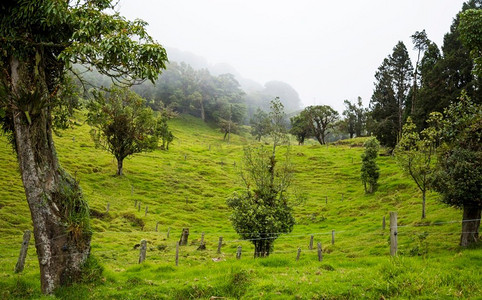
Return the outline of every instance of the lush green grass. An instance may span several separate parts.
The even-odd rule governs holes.
[[[116,163],[108,153],[94,148],[87,125],[81,125],[55,139],[61,164],[78,179],[92,210],[94,233],[91,252],[105,269],[102,279],[92,283],[81,284],[59,290],[56,296],[62,299],[181,299],[220,296],[230,298],[303,299],[376,298],[478,298],[481,294],[482,249],[462,249],[458,247],[459,222],[435,224],[461,220],[461,211],[437,203],[435,194],[428,194],[427,219],[421,221],[421,195],[409,178],[402,174],[392,157],[380,156],[379,163],[381,170],[380,187],[374,195],[365,195],[359,177],[363,139],[356,139],[327,146],[309,145],[289,147],[296,174],[293,193],[306,194],[306,202],[294,208],[297,224],[291,234],[281,236],[275,243],[274,253],[267,259],[252,259],[253,247],[248,241],[240,241],[230,224],[226,198],[242,187],[238,174],[244,146],[255,142],[249,138],[233,135],[229,144],[222,140],[221,133],[194,118],[183,116],[170,122],[176,139],[169,150],[139,154],[124,161],[125,177],[115,177]],[[31,229],[30,217],[14,154],[3,136],[0,145],[0,250],[0,297],[5,298],[41,298],[38,266],[34,246],[30,247],[25,271],[19,275],[13,273],[24,229]],[[397,211],[399,220],[399,258],[389,257],[388,216],[389,211]],[[189,246],[181,247],[179,265],[175,266],[175,245],[184,226],[190,228]],[[137,265],[139,250],[133,248],[142,238],[148,241],[147,261]],[[323,245],[323,262],[318,262],[316,251],[308,249],[310,235]],[[196,251],[202,232],[205,232],[206,251]],[[216,253],[219,235],[224,237],[222,254]],[[242,260],[235,260],[237,246],[243,247]],[[383,216],[387,217],[387,230],[381,229]],[[302,249],[300,261],[295,260],[298,247]],[[335,230],[335,245],[331,244],[331,230]],[[140,211],[134,207],[136,201],[142,202]],[[105,213],[107,203],[111,211]],[[149,212],[145,217],[146,204]]]

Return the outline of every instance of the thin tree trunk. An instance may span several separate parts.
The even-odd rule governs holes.
[[[424,189],[422,192],[422,219],[425,219],[426,217],[426,192]]]
[[[416,95],[417,89],[417,79],[418,67],[420,59],[421,50],[419,48],[417,60],[414,72],[413,92],[412,98],[411,109],[411,113],[409,114],[413,115],[415,110]]]
[[[50,111],[47,106],[42,106],[40,97],[36,99],[30,99],[30,105],[13,109],[13,116],[14,132],[18,162],[28,204],[30,209],[34,230],[35,242],[40,269],[41,287],[43,293],[50,294],[58,287],[72,282],[80,276],[82,267],[89,255],[91,234],[88,224],[88,208],[82,197],[81,191],[74,179],[61,169],[58,162],[52,136]],[[40,89],[40,95],[46,97],[47,91],[44,74],[39,65],[30,61],[22,62],[14,57],[10,60],[12,92],[21,98],[26,96],[24,91]],[[83,212],[85,217],[86,223],[75,223],[71,217]]]
[[[201,114],[201,118],[204,122],[205,120],[205,111],[204,107],[203,100],[200,101]]]
[[[117,170],[116,175],[118,176],[122,176],[123,174],[123,158],[117,158]]]
[[[481,215],[481,208],[476,206],[471,206],[463,205],[463,212],[462,231],[461,235],[460,246],[466,247],[472,244],[477,242],[479,239],[479,230]]]

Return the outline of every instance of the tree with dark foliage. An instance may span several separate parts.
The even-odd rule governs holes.
[[[463,212],[462,227],[460,245],[465,247],[477,242],[479,238],[479,231],[482,207],[482,105],[471,102],[464,92],[459,101],[452,104],[446,109],[442,136],[444,141],[440,148],[433,183],[434,189],[442,195],[443,202],[455,207],[462,208]]]

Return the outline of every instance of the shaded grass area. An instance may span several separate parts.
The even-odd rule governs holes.
[[[461,249],[457,246],[460,227],[461,212],[437,202],[435,192],[428,195],[427,218],[421,222],[421,196],[412,181],[403,174],[391,156],[379,156],[381,175],[377,192],[372,195],[365,195],[359,177],[363,139],[354,139],[327,146],[312,144],[290,147],[295,173],[294,193],[303,193],[307,200],[294,209],[296,224],[292,233],[281,235],[275,243],[274,253],[267,259],[252,259],[253,247],[248,241],[240,241],[230,224],[226,198],[242,186],[238,175],[244,146],[257,143],[248,137],[233,135],[229,144],[222,140],[222,134],[198,120],[186,115],[169,123],[176,137],[169,151],[158,150],[135,155],[124,162],[125,176],[115,177],[116,162],[109,153],[96,149],[90,139],[88,126],[84,125],[66,131],[55,140],[61,164],[79,181],[91,208],[93,231],[92,252],[105,270],[100,280],[60,289],[55,297],[62,299],[189,299],[216,296],[229,298],[298,299],[417,298],[474,298],[480,295],[482,252],[481,248]],[[13,272],[24,230],[31,229],[30,217],[15,157],[3,136],[0,143],[0,240],[0,298],[41,298],[38,265],[32,240],[25,270],[20,276]],[[399,258],[389,258],[388,216],[389,211],[398,211],[399,229]],[[189,245],[181,248],[178,267],[175,266],[175,245],[184,227],[190,228]],[[139,250],[135,247],[143,238],[148,241],[147,260],[142,266],[137,264]],[[316,251],[308,249],[310,235],[323,244],[323,262],[318,262]],[[206,251],[198,251],[201,233],[205,233]],[[242,260],[235,260],[237,246],[243,246]],[[218,239],[223,236],[222,254],[216,252]],[[387,229],[382,230],[382,217],[387,217]],[[298,247],[302,249],[300,261],[295,260]],[[335,230],[335,243],[332,244],[331,230]]]

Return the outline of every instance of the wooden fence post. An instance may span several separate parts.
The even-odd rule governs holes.
[[[204,245],[204,233],[205,232],[201,233],[201,243],[200,243],[198,248],[196,249],[201,250],[206,250],[206,245]]]
[[[322,261],[322,249],[321,242],[319,242],[317,243],[318,251],[318,260],[321,261]]]
[[[299,261],[300,256],[301,252],[301,248],[299,246],[297,253],[296,261]]]
[[[327,196],[325,196],[325,204],[327,204]]]
[[[222,243],[223,237],[219,237],[219,241],[217,251],[218,254],[222,253],[221,252]]]
[[[335,241],[335,230],[332,230],[332,241],[331,239],[332,245],[334,245]]]
[[[312,234],[310,238],[309,249],[312,250],[313,248],[313,243],[314,237]]]
[[[237,259],[240,259],[241,258],[242,248],[241,246],[238,246],[236,256]]]
[[[180,240],[179,242],[180,246],[186,246],[188,244],[189,228],[183,228]]]
[[[160,221],[156,222],[156,226],[155,231],[158,232],[158,228],[159,222]]]
[[[382,230],[385,230],[386,226],[386,218],[387,217],[383,216],[382,226]]]
[[[344,193],[341,193],[341,200],[343,203],[344,197]]]
[[[22,245],[17,263],[15,267],[15,273],[18,273],[23,271],[27,254],[28,247],[31,234],[32,233],[28,230],[27,230],[24,232]]]
[[[398,243],[397,236],[398,232],[397,231],[397,212],[390,212],[390,255],[392,256],[396,256]]]
[[[144,261],[146,257],[147,241],[143,239],[142,241],[141,239],[140,253],[139,260],[139,264],[143,262]]]
[[[108,213],[109,212],[110,204],[111,203],[107,203],[106,209],[106,213]]]
[[[171,228],[169,227],[168,226],[167,237],[168,239],[169,237]]]
[[[138,208],[138,212],[140,212],[141,207],[141,203],[139,200]]]
[[[145,212],[145,216],[147,216],[148,210],[148,205],[146,205]]]
[[[179,258],[179,242],[176,242],[176,249],[175,262],[176,266],[178,266]]]

